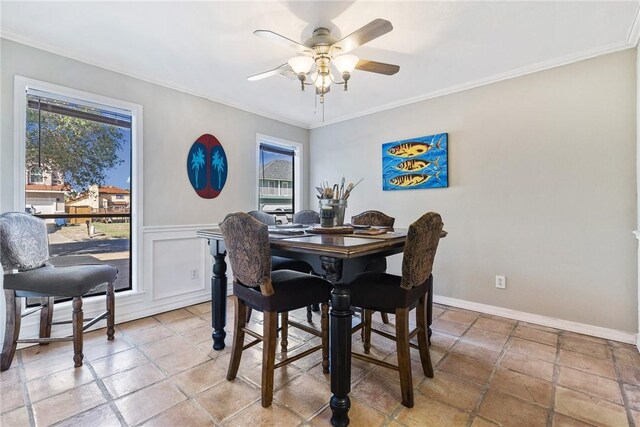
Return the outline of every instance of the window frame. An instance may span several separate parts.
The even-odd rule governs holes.
[[[16,75],[14,81],[14,170],[21,173],[15,173],[13,207],[14,211],[23,211],[26,199],[25,195],[27,180],[26,173],[26,146],[27,92],[31,90],[53,93],[61,99],[67,98],[77,104],[100,108],[109,107],[115,110],[124,110],[131,115],[131,191],[130,195],[131,205],[131,269],[130,273],[132,290],[117,293],[125,295],[144,292],[144,284],[142,276],[143,236],[143,207],[142,203],[143,175],[142,171],[143,135],[143,107],[140,105],[67,87]]]
[[[282,149],[294,151],[294,178],[293,185],[289,188],[292,188],[294,193],[293,204],[293,213],[303,209],[304,197],[306,191],[303,179],[303,171],[304,147],[302,143],[297,142],[257,133],[256,136],[256,161],[255,196],[256,209],[260,210],[260,201],[259,189],[261,180],[260,175],[260,145],[266,145],[271,146],[277,149]]]

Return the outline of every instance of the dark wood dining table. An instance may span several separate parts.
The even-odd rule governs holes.
[[[407,233],[407,229],[395,229],[386,233],[377,235],[347,234],[316,234],[290,235],[276,234],[278,230],[270,230],[270,243],[272,255],[303,260],[310,264],[316,273],[321,274],[332,283],[330,319],[330,368],[332,396],[330,402],[332,413],[331,423],[335,426],[347,426],[349,422],[348,414],[350,406],[352,319],[349,284],[373,259],[403,253]],[[213,349],[218,350],[224,349],[226,314],[227,281],[225,256],[226,252],[221,232],[218,228],[197,231],[197,236],[208,240],[213,261],[212,289],[211,287],[212,305]],[[431,325],[432,289],[428,296],[427,322]]]

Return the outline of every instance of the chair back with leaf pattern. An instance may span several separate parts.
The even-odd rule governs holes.
[[[13,270],[25,271],[35,269],[44,265],[49,260],[49,254],[47,230],[45,221],[29,214],[18,212],[11,212],[0,215],[0,260],[5,272],[9,272]]]
[[[269,225],[276,225],[276,221],[275,216],[262,211],[258,211],[254,210],[255,211],[251,211],[247,212],[247,214],[264,224]]]
[[[351,218],[351,223],[354,225],[363,225],[378,226],[393,227],[395,222],[395,218],[388,216],[380,211],[374,210],[369,210],[356,215]]]
[[[268,226],[246,213],[238,212],[227,215],[220,225],[235,281],[250,287],[260,287],[262,295],[270,295],[274,293],[271,278],[271,262]]]
[[[298,212],[293,215],[293,223],[298,224],[310,225],[313,224],[319,224],[320,220],[319,213],[313,210],[304,210],[299,212]]]
[[[410,225],[407,236],[403,257],[401,287],[406,289],[410,289],[420,286],[430,277],[435,256],[440,238],[443,225],[441,217],[438,213],[429,212]]]

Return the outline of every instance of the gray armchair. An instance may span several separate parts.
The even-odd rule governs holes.
[[[49,263],[48,239],[45,221],[24,213],[12,212],[0,215],[0,258],[4,271],[4,289],[6,305],[6,326],[1,358],[0,370],[4,371],[10,368],[18,342],[36,342],[43,344],[59,341],[73,341],[74,353],[74,367],[80,367],[83,362],[83,331],[105,317],[107,321],[107,339],[112,340],[114,336],[114,284],[118,270],[110,265],[82,265],[63,267],[55,267]],[[83,319],[82,296],[95,291],[105,283],[107,291],[106,311],[95,318]],[[41,309],[39,338],[18,340],[21,318]],[[72,298],[73,315],[71,321],[53,322],[54,296]],[[50,338],[52,324],[72,323],[73,337],[61,338]],[[41,297],[42,306],[22,314],[22,298]]]

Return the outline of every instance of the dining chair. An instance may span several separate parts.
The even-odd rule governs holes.
[[[233,272],[233,294],[235,313],[233,341],[230,363],[227,374],[227,380],[233,380],[237,374],[243,350],[262,341],[262,376],[261,391],[262,407],[268,407],[272,404],[274,370],[322,348],[323,370],[328,373],[328,302],[330,295],[331,283],[317,276],[290,270],[282,270],[272,271],[271,264],[268,227],[244,212],[228,214],[220,226]],[[321,344],[296,355],[281,360],[275,364],[277,324],[278,312],[283,314],[315,303],[322,304]],[[263,313],[263,336],[246,327],[247,321],[246,311],[249,307]],[[285,318],[282,323],[282,340],[286,340],[288,323]],[[245,345],[245,334],[252,336],[255,340]]]
[[[39,343],[43,345],[52,342],[73,341],[74,354],[73,359],[75,368],[83,365],[83,331],[103,319],[107,320],[107,340],[114,340],[114,284],[118,272],[116,268],[108,265],[82,265],[55,267],[49,263],[49,253],[46,221],[25,213],[11,212],[0,215],[0,260],[4,270],[3,283],[6,306],[6,319],[4,340],[1,357],[0,370],[4,371],[9,369],[15,354],[17,343]],[[84,295],[95,292],[106,283],[106,311],[95,318],[84,319],[82,305]],[[40,325],[39,338],[18,340],[22,317],[40,311]],[[54,296],[72,298],[72,320],[53,322]],[[51,325],[72,323],[72,336],[63,338],[51,338]],[[41,298],[41,306],[22,312],[22,298]]]
[[[320,224],[320,218],[319,213],[313,210],[303,210],[295,213],[294,214],[292,219],[294,224],[300,224],[307,225]]]
[[[271,265],[272,271],[283,270],[291,270],[306,273],[312,273],[313,269],[310,264],[304,261],[278,256],[271,256]],[[269,226],[276,226],[275,216],[261,211],[250,211],[246,213],[261,222]],[[312,323],[312,309],[310,306],[307,310],[307,321]],[[248,317],[247,322],[251,317],[251,308],[247,312]]]
[[[375,210],[368,210],[352,217],[350,222],[354,225],[364,225],[382,227],[388,227],[393,228],[396,219],[387,215],[382,212]],[[366,266],[365,270],[370,271],[385,272],[387,268],[387,262],[385,257],[380,257],[373,260]],[[381,312],[381,316],[383,323],[388,324],[389,320],[387,313]],[[367,317],[366,313],[362,312],[364,322]]]
[[[411,347],[417,347],[409,341],[417,334],[419,353],[424,375],[428,377],[433,377],[428,341],[426,313],[426,300],[432,281],[432,268],[443,225],[440,214],[429,212],[409,226],[403,257],[401,276],[378,272],[365,272],[358,275],[350,285],[351,293],[351,304],[366,309],[368,314],[372,310],[395,314],[395,336],[372,328],[370,321],[365,323],[365,355],[353,353],[353,357],[399,371],[402,400],[404,406],[411,408],[414,404],[410,352]],[[371,331],[395,341],[396,343],[398,366],[369,357]],[[408,320],[410,311],[415,308],[416,328],[410,332]]]

